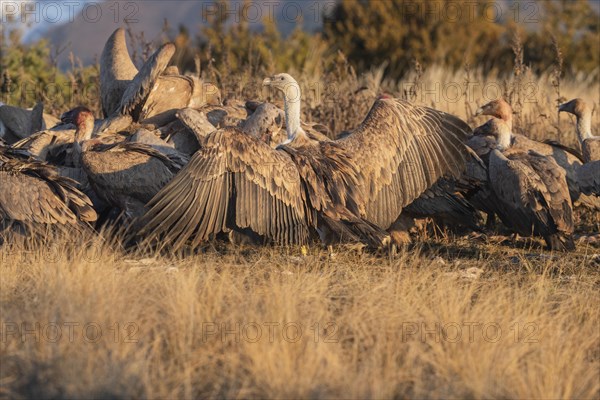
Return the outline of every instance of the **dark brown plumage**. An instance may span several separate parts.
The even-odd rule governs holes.
[[[577,176],[580,188],[582,192],[587,195],[591,195],[600,196],[600,160],[588,162],[581,166],[577,171]]]
[[[499,148],[491,151],[488,165],[489,183],[497,198],[495,209],[504,224],[515,232],[525,236],[536,235],[543,236],[550,249],[561,251],[571,250],[575,248],[571,235],[573,231],[572,205],[568,189],[565,170],[551,157],[545,156],[534,151],[525,152],[518,148],[504,147],[500,143],[510,143],[510,128],[503,120],[494,120],[497,131]]]
[[[33,160],[26,151],[0,146],[0,218],[4,226],[16,223],[26,228],[38,228],[51,225],[62,226],[77,226],[83,223],[93,223],[97,217],[90,200],[76,188],[76,183],[70,179],[60,176],[55,168],[45,163]]]

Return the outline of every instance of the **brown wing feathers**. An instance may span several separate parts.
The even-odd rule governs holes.
[[[300,187],[300,178],[296,169],[287,167],[288,173],[280,173],[292,161],[280,152],[276,152],[267,145],[233,128],[221,130],[209,136],[207,145],[193,156],[190,162],[147,206],[151,208],[143,218],[141,234],[150,233],[174,242],[174,248],[180,247],[188,240],[195,244],[209,239],[218,233],[237,228],[249,228],[260,235],[266,236],[281,244],[304,243],[309,236],[304,202]]]
[[[338,141],[352,157],[356,166],[364,177],[367,198],[366,207],[367,219],[382,227],[388,227],[399,215],[403,207],[409,204],[444,175],[458,176],[464,167],[465,157],[464,142],[471,133],[469,126],[458,118],[442,112],[424,107],[418,107],[397,99],[377,100],[362,125],[346,137]]]
[[[4,186],[0,198],[0,214],[5,218],[27,224],[76,224],[80,221],[87,222],[94,222],[97,217],[90,200],[76,188],[76,183],[70,179],[59,176],[54,168],[44,163],[26,159],[20,153],[7,149],[1,149],[0,160],[0,177]]]

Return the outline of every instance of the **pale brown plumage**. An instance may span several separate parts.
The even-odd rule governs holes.
[[[493,124],[498,138],[499,148],[490,151],[488,169],[490,186],[497,198],[496,211],[505,225],[521,235],[538,235],[544,237],[549,248],[558,251],[574,250],[574,244],[571,236],[573,229],[572,205],[566,181],[566,174],[564,169],[560,167],[552,157],[545,156],[534,151],[525,152],[518,148],[504,147],[500,144],[507,142],[501,138],[510,138],[510,129],[504,121],[495,119]]]
[[[200,110],[205,113],[210,123],[217,128],[221,128],[233,126],[237,126],[248,117],[249,111],[244,102],[234,99],[227,99],[221,104],[215,105],[215,104],[203,106]]]
[[[142,214],[144,206],[176,173],[183,166],[178,161],[164,155],[148,145],[124,141],[111,144],[102,143],[98,140],[90,140],[93,123],[93,116],[90,111],[83,107],[79,107],[63,115],[62,120],[66,123],[73,123],[77,126],[75,147],[81,165],[91,185],[99,196],[110,205],[121,208],[128,217],[136,217]]]
[[[282,142],[283,140],[277,141],[276,137],[282,130],[284,119],[284,114],[282,110],[270,103],[262,103],[257,106],[249,117],[240,123],[240,128],[246,133],[250,135],[261,139],[269,144],[275,145]]]
[[[46,130],[38,132],[13,144],[13,147],[25,150],[27,150],[32,156],[41,161],[49,161],[59,153],[70,147],[74,142],[74,138],[75,130],[66,126],[60,129]]]
[[[559,106],[559,111],[571,113],[576,116],[576,131],[578,140],[581,146],[584,162],[596,161],[600,160],[600,136],[593,135],[591,131],[591,125],[592,111],[583,99],[577,98]]]
[[[570,195],[573,203],[582,204],[600,211],[600,199],[595,196],[588,196],[580,191],[577,175],[577,169],[583,164],[583,160],[578,156],[578,152],[563,145],[556,145],[551,142],[545,143],[530,139],[523,135],[513,133],[511,146],[516,149],[520,149],[524,151],[532,150],[540,154],[553,157],[558,164],[565,170]],[[489,115],[500,119],[506,122],[512,131],[512,108],[507,102],[502,99],[498,99],[487,104],[477,110],[476,115]]]
[[[467,124],[455,116],[425,107],[419,107],[398,99],[383,99],[376,101],[363,123],[346,137],[337,141],[345,150],[364,177],[366,190],[366,215],[368,220],[386,229],[399,216],[402,209],[418,197],[441,177],[446,175],[458,177],[464,168],[466,153],[463,143],[467,138],[471,131]]]
[[[584,100],[577,98],[559,106],[559,111],[571,113],[576,116],[576,134],[581,147],[585,164],[578,168],[577,175],[579,186],[582,192],[587,195],[593,195],[600,196],[600,136],[593,135],[591,131],[591,122],[592,112]]]
[[[199,147],[203,144],[210,133],[214,132],[217,128],[210,123],[205,113],[191,108],[186,108],[178,111],[176,115],[178,119],[188,130],[194,138]]]
[[[445,174],[459,174],[464,164],[462,143],[470,132],[468,126],[457,118],[431,109],[414,106],[400,100],[378,100],[363,123],[346,138],[336,141],[319,141],[309,138],[300,127],[299,116],[287,122],[288,140],[274,150],[262,141],[232,127],[221,129],[208,136],[207,143],[192,158],[190,162],[150,203],[150,211],[142,218],[140,234],[162,238],[178,248],[191,238],[191,244],[197,244],[227,230],[242,230],[247,228],[278,243],[305,243],[311,232],[317,231],[325,242],[336,240],[358,240],[375,247],[385,241],[386,233],[372,222],[376,221],[387,227],[398,217],[402,209]],[[264,82],[273,82],[281,77],[282,84],[295,82],[288,74],[280,74]]]
[[[195,77],[180,75],[174,69],[166,70],[175,50],[175,46],[170,43],[161,46],[145,63],[139,71],[134,65],[127,50],[124,30],[120,27],[111,35],[104,48],[101,59],[100,72],[100,84],[102,107],[105,117],[119,115],[131,115],[136,122],[149,123],[157,125],[162,125],[174,119],[176,110],[186,107],[199,107],[205,104],[220,104],[220,92],[214,85],[205,83]]]
[[[59,175],[56,169],[50,165],[31,159],[25,151],[0,146],[0,181],[2,185],[0,192],[0,218],[4,226],[16,223],[24,227],[33,229],[51,225],[64,226],[76,226],[82,223],[93,223],[97,217],[90,200],[75,187],[75,182]]]
[[[131,82],[126,88],[123,94],[118,110],[121,115],[131,115],[135,121],[139,121],[143,114],[145,105],[151,92],[159,88],[158,78],[167,67],[176,49],[172,43],[166,43],[151,55]],[[161,99],[157,99],[156,102],[171,101],[178,98],[180,94],[173,92],[173,96],[164,96],[164,89],[159,92],[163,95]],[[190,96],[184,90],[181,96]],[[174,108],[168,106],[168,110]],[[172,77],[165,77],[170,80]],[[154,110],[158,112],[163,110]]]

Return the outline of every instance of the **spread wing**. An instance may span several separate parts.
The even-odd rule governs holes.
[[[138,120],[143,107],[146,100],[151,93],[159,77],[167,67],[175,51],[175,46],[171,43],[166,43],[157,50],[145,63],[135,77],[127,87],[122,97],[119,109],[121,115],[132,115],[134,120]]]
[[[249,228],[253,231],[283,244],[307,242],[308,234],[305,199],[298,170],[292,160],[285,152],[271,149],[268,145],[234,128],[224,128],[208,136],[206,145],[196,152],[186,167],[148,203],[149,211],[142,217],[140,234],[162,239],[173,244],[174,249],[180,247],[191,238],[193,246],[211,238],[218,233],[237,228]]]
[[[100,64],[100,92],[103,112],[105,117],[112,115],[118,108],[121,100],[126,89],[138,72],[132,61],[127,48],[124,28],[118,28],[108,39],[101,55]]]
[[[364,176],[367,201],[366,211],[367,219],[386,229],[400,214],[403,208],[418,197],[444,175],[458,176],[464,167],[466,154],[463,142],[471,135],[471,129],[467,124],[455,116],[425,107],[419,107],[398,99],[380,99],[374,104],[366,118],[360,126],[345,137],[337,141],[353,159],[355,164]]]

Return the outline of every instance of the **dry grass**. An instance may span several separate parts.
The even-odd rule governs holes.
[[[597,398],[600,394],[599,272],[587,248],[566,257],[470,241],[432,241],[402,253],[396,258],[339,251],[333,259],[315,245],[304,257],[298,248],[209,248],[200,254],[186,257],[126,254],[93,237],[74,242],[56,238],[51,248],[39,243],[27,254],[6,246],[1,249],[0,321],[3,333],[0,343],[0,396],[19,398],[123,398],[127,397],[280,398]]]

